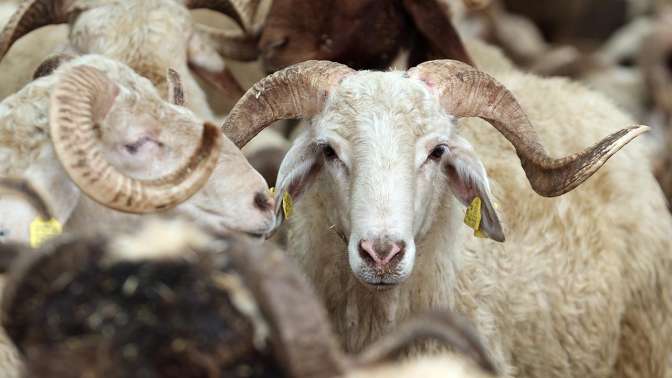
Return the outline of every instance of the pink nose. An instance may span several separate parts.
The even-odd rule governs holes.
[[[395,265],[400,261],[403,256],[405,247],[405,241],[399,241],[393,242],[386,238],[381,239],[369,240],[361,240],[359,244],[359,253],[362,258],[367,264],[376,268],[381,269],[391,265]]]

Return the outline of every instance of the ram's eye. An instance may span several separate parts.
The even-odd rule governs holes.
[[[430,153],[428,157],[428,159],[435,160],[440,160],[443,155],[446,151],[446,146],[442,145],[437,145],[439,146],[434,147]]]
[[[324,145],[322,148],[322,152],[325,158],[325,159],[330,160],[338,158],[338,156],[335,150],[329,145]]]

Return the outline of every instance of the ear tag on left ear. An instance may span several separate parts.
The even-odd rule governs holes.
[[[285,191],[283,194],[282,202],[282,206],[285,218],[288,219],[291,215],[293,211],[293,203],[292,198],[289,192]]]
[[[467,210],[465,214],[464,223],[471,228],[474,229],[474,236],[481,238],[486,238],[487,236],[480,230],[482,216],[481,211],[481,197],[476,196],[472,201]]]
[[[62,233],[62,226],[58,220],[52,218],[51,220],[45,221],[38,217],[30,224],[29,230],[30,232],[30,244],[32,248],[36,248],[43,244],[47,240]]]

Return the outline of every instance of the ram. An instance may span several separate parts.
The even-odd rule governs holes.
[[[218,0],[207,1],[189,0],[180,1],[159,0],[108,1],[99,3],[85,1],[47,0],[26,0],[19,7],[0,36],[0,59],[5,56],[12,45],[23,36],[40,27],[51,24],[70,23],[69,44],[58,52],[73,54],[100,54],[125,63],[141,75],[152,81],[166,99],[168,86],[165,76],[167,68],[173,68],[183,78],[186,101],[186,106],[205,119],[214,120],[214,116],[203,91],[198,85],[191,71],[195,73],[222,90],[223,95],[229,97],[234,101],[242,95],[242,90],[229,71],[220,54],[229,58],[251,60],[256,58],[256,41],[250,29],[258,4],[258,0],[240,1]],[[243,29],[244,33],[234,33],[194,23],[188,10],[198,8],[210,9],[229,15]]]
[[[418,317],[358,356],[347,356],[338,348],[323,309],[303,276],[284,253],[266,245],[253,244],[238,234],[214,235],[182,220],[149,219],[131,233],[96,232],[90,235],[69,235],[58,238],[36,251],[25,251],[19,246],[0,246],[0,255],[21,256],[13,264],[3,300],[2,313],[3,324],[25,361],[26,376],[78,377],[85,375],[112,377],[150,376],[175,377],[268,377],[325,378],[373,373],[385,368],[390,358],[419,339],[429,338],[454,347],[457,353],[453,356],[419,362],[406,362],[404,369],[433,367],[435,375],[441,371],[471,378],[486,376],[493,368],[480,341],[467,324],[449,313],[435,312]]]
[[[266,182],[249,164],[238,148],[222,135],[218,127],[203,121],[187,109],[162,100],[152,83],[123,64],[101,56],[86,55],[63,64],[50,75],[38,79],[0,103],[0,177],[25,177],[45,199],[57,221],[67,229],[84,230],[102,224],[122,224],[130,228],[140,219],[139,214],[158,211],[182,214],[213,230],[234,229],[260,235],[266,233],[274,221],[273,204]],[[28,242],[30,226],[39,215],[23,201],[7,197],[0,199],[0,227],[4,232],[6,240]],[[179,78],[173,70],[169,80],[174,102],[180,102]]]
[[[505,375],[558,377],[623,376],[634,370],[643,376],[662,377],[665,371],[670,337],[670,259],[672,223],[659,188],[647,166],[644,141],[630,147],[603,167],[608,158],[645,130],[644,125],[615,130],[633,122],[601,96],[564,79],[544,79],[518,72],[489,48],[478,46],[486,52],[473,55],[477,64],[495,77],[456,61],[431,61],[404,72],[355,71],[338,63],[315,61],[298,64],[270,76],[253,86],[233,109],[224,125],[225,132],[239,146],[278,117],[310,118],[310,126],[294,142],[282,164],[278,178],[276,206],[281,207],[280,198],[295,200],[289,228],[289,251],[294,252],[324,302],[345,349],[354,352],[392,330],[401,321],[430,308],[447,306],[469,318],[488,341],[488,350]],[[609,133],[608,137],[584,151],[557,160],[550,157],[582,149]],[[531,189],[544,196],[559,196],[577,187],[602,167],[601,171],[575,191],[554,199],[539,198]],[[465,205],[468,209],[466,220],[475,229],[473,237],[462,223]]]

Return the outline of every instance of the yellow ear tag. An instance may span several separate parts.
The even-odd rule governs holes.
[[[36,248],[43,244],[47,240],[62,233],[62,225],[56,219],[52,219],[48,221],[43,221],[41,217],[37,217],[30,225],[29,232],[30,230],[30,243],[31,247]]]
[[[474,229],[474,236],[481,238],[486,238],[487,236],[480,230],[482,216],[481,211],[481,200],[478,196],[473,199],[471,203],[467,209],[464,220],[464,223],[471,228]]]
[[[288,219],[291,215],[293,211],[293,204],[291,196],[286,190],[283,194],[282,202],[282,206],[285,218]]]

